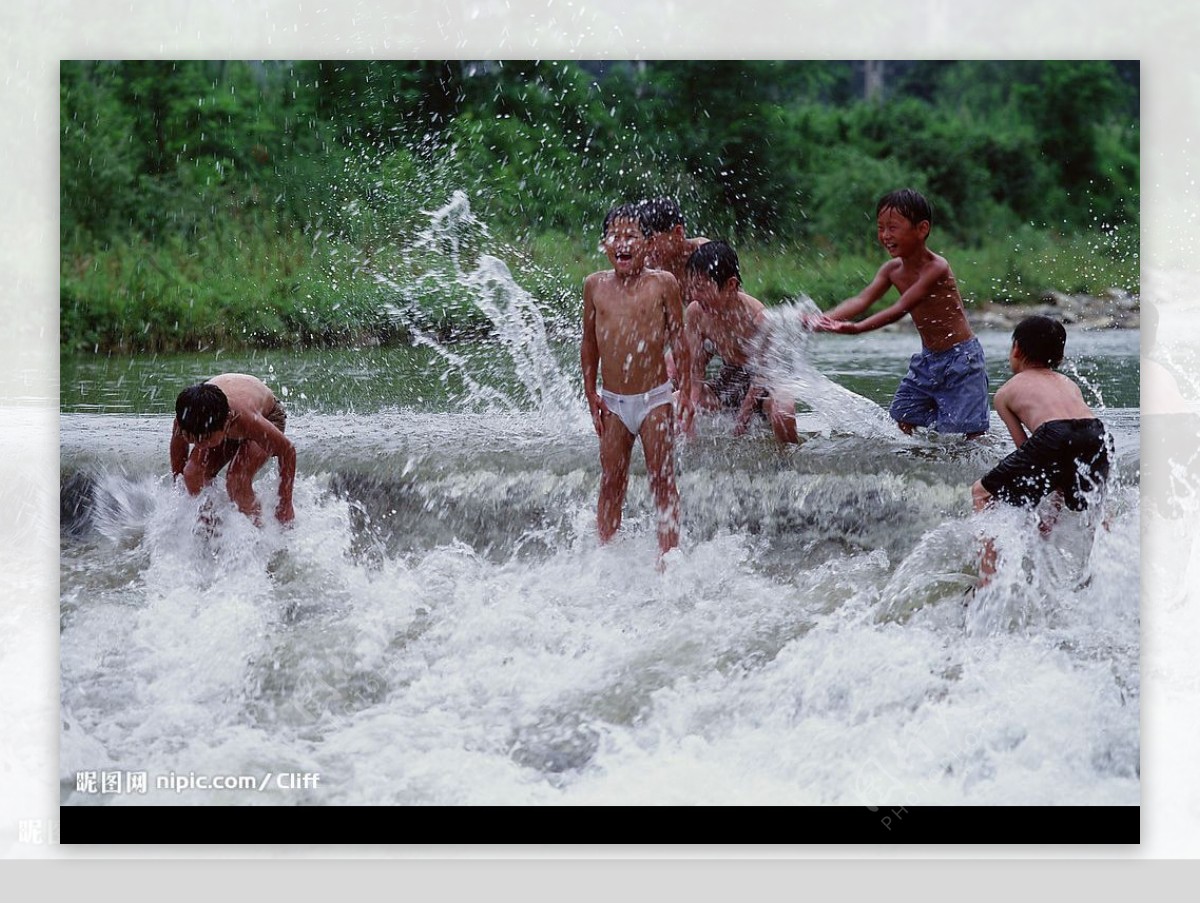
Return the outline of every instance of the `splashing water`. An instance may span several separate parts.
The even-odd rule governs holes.
[[[443,295],[456,288],[465,290],[466,299],[489,323],[489,339],[482,348],[457,348],[424,328],[411,303],[390,304],[389,314],[408,328],[415,342],[434,350],[446,365],[443,383],[453,374],[468,388],[463,404],[486,410],[530,411],[541,418],[577,426],[587,423],[579,392],[550,343],[546,318],[537,300],[516,282],[504,260],[479,250],[491,236],[485,224],[474,215],[465,191],[456,190],[444,206],[429,213],[429,223],[401,253],[405,268],[411,268],[417,260],[426,272],[415,278]],[[395,276],[376,272],[376,280],[405,298],[409,288]],[[510,390],[501,387],[513,381],[502,378],[500,373],[511,374],[517,385]]]
[[[458,205],[409,248],[445,265],[435,277],[466,296],[491,326],[486,349],[506,366],[496,371],[468,343],[428,338],[442,365],[475,380],[474,409],[425,410],[397,384],[384,405],[358,409],[297,399],[287,425],[299,458],[293,527],[255,527],[231,505],[220,481],[196,500],[166,474],[167,415],[64,413],[61,419],[62,798],[66,804],[879,804],[1137,803],[1139,786],[1137,403],[1105,415],[1119,442],[1105,530],[1068,511],[1048,539],[1019,511],[971,515],[969,489],[992,450],[946,455],[895,454],[904,438],[885,420],[888,442],[871,441],[882,409],[822,377],[800,303],[777,313],[765,365],[813,406],[814,432],[784,454],[768,436],[704,435],[678,449],[682,542],[656,571],[655,505],[639,457],[634,457],[622,530],[610,545],[596,543],[597,440],[585,416],[571,420],[570,368],[551,364],[548,324],[501,263],[478,250],[467,206]],[[320,773],[318,788],[262,791],[156,788],[155,778],[167,774]],[[75,787],[78,770],[149,772],[145,795],[89,795]],[[983,532],[995,538],[1000,567],[991,589],[963,606]],[[870,336],[855,346],[854,364],[895,360],[896,338]],[[347,367],[395,367],[403,349],[352,357]],[[267,512],[277,480],[271,463],[255,482]],[[274,361],[279,383],[300,386],[286,359]],[[410,284],[385,273],[398,299]],[[377,382],[378,372],[354,371],[358,383]]]
[[[1097,383],[1081,372],[1076,362],[1069,359],[1063,362],[1062,371],[1070,376],[1085,390],[1095,399],[1091,406],[1102,412],[1106,407],[1102,390]]]
[[[869,400],[837,384],[811,365],[812,330],[808,322],[822,313],[808,296],[800,296],[795,300],[767,310],[750,359],[755,373],[775,394],[787,396],[807,405],[812,411],[810,418],[799,418],[805,432],[818,432],[828,436],[833,432],[848,433],[866,438],[881,437],[900,444],[894,423],[885,411]]]

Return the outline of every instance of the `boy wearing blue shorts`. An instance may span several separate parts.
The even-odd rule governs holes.
[[[926,247],[932,216],[931,205],[921,194],[908,188],[886,194],[877,204],[877,237],[890,256],[867,287],[812,322],[814,330],[853,334],[871,331],[900,320],[906,314],[910,315],[922,341],[922,350],[913,357],[888,412],[907,435],[917,427],[931,428],[943,433],[961,433],[972,439],[986,432],[989,425],[988,382],[982,349],[967,320],[955,278],[947,261]],[[895,286],[901,297],[891,306],[858,322],[854,320]]]

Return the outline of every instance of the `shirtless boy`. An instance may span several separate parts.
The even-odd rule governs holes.
[[[638,211],[644,228],[648,230],[647,239],[646,267],[665,270],[674,275],[681,287],[685,288],[685,269],[687,261],[694,251],[708,241],[705,237],[686,237],[684,218],[678,203],[672,198],[660,197],[639,202]]]
[[[1057,493],[1056,503],[1077,510],[1087,507],[1089,494],[1094,495],[1107,481],[1111,440],[1104,426],[1085,403],[1079,388],[1071,379],[1055,370],[1062,362],[1067,334],[1062,324],[1045,316],[1032,316],[1021,321],[1014,330],[1009,362],[1013,376],[998,389],[993,400],[997,413],[1007,427],[1017,448],[971,487],[974,507],[979,512],[997,499],[1016,505],[1035,506],[1046,496]],[[989,582],[995,570],[995,553],[990,541],[986,543],[980,565],[980,586]]]
[[[642,225],[647,235],[646,267],[670,272],[677,280],[684,295],[684,303],[690,300],[686,295],[687,288],[685,268],[690,255],[709,240],[703,237],[685,237],[685,224],[682,212],[677,202],[668,196],[639,201],[637,207]],[[667,355],[668,376],[678,385],[678,369],[669,349]]]
[[[187,388],[178,395],[170,445],[170,460],[173,478],[182,474],[187,492],[195,496],[228,464],[226,483],[228,494],[240,511],[261,525],[261,509],[251,484],[255,475],[271,456],[279,460],[279,498],[274,516],[284,524],[294,519],[292,496],[296,465],[294,445],[283,435],[287,415],[269,388],[257,378],[246,374],[226,373]]]
[[[657,534],[660,556],[679,544],[679,500],[674,475],[673,447],[674,433],[673,386],[667,372],[665,349],[670,345],[684,377],[690,372],[683,336],[683,314],[679,283],[669,272],[645,268],[647,238],[635,205],[613,207],[604,221],[603,247],[613,269],[590,274],[584,282],[581,360],[585,392],[600,445],[601,478],[597,517],[600,542],[607,542],[620,528],[633,443],[640,438],[658,516]],[[681,421],[690,423],[691,405],[686,379],[679,401]],[[596,386],[599,375],[604,388]]]
[[[907,188],[886,194],[877,204],[878,239],[891,256],[867,287],[814,321],[813,329],[841,333],[861,333],[877,329],[910,315],[922,341],[922,350],[911,357],[909,368],[896,393],[889,413],[907,435],[917,426],[931,427],[943,433],[962,433],[973,439],[988,430],[988,382],[982,349],[967,320],[956,280],[947,261],[927,248],[925,243],[931,227],[932,208],[922,194]],[[853,322],[893,286],[901,293],[899,299],[889,307],[862,320]]]
[[[794,399],[769,391],[753,378],[749,360],[765,318],[765,305],[742,290],[738,256],[724,240],[703,244],[689,258],[686,264],[689,302],[685,318],[685,334],[692,364],[691,385],[693,404],[696,409],[712,410],[737,408],[734,436],[745,432],[755,411],[759,410],[767,417],[779,443],[797,442]],[[715,355],[724,365],[713,381],[705,381],[706,366]]]

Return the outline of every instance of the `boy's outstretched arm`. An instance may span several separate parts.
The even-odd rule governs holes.
[[[276,509],[276,519],[282,523],[288,523],[294,519],[293,496],[294,481],[296,472],[296,455],[294,445],[280,433],[280,438],[285,446],[277,455],[280,469],[279,492],[279,498]]]
[[[875,330],[899,320],[921,301],[928,297],[933,288],[949,272],[949,266],[944,260],[937,264],[928,268],[901,296],[897,302],[885,309],[858,322],[841,324],[830,329],[835,332],[856,334]]]
[[[750,369],[753,375],[748,389],[737,414],[733,431],[733,436],[741,436],[748,430],[750,422],[756,409],[758,401],[766,394],[767,390],[766,386],[759,377],[755,367]],[[756,319],[756,324],[761,342],[766,319],[765,311],[760,311]]]
[[[592,285],[590,278],[584,281],[583,298],[583,325],[580,358],[585,394],[595,430],[598,436],[602,434],[603,422],[602,415],[604,408],[602,400],[597,389],[597,382],[600,358],[596,330],[596,315],[594,303],[592,299]]]
[[[818,328],[829,329],[829,321],[849,321],[861,314],[882,297],[892,285],[887,271],[890,266],[895,266],[890,260],[881,267],[871,282],[858,294],[843,301],[822,316],[818,322]]]
[[[1010,401],[1010,393],[1005,391],[1005,385],[996,392],[993,402],[996,411],[1008,429],[1016,447],[1020,448],[1029,437],[1019,416],[1013,411]]]
[[[712,407],[712,400],[704,399],[705,389],[704,378],[707,365],[711,355],[705,348],[703,336],[700,329],[699,322],[702,315],[699,304],[693,300],[687,307],[684,320],[684,342],[688,345],[689,365],[689,385],[688,394],[691,399],[693,415],[697,407]]]
[[[252,414],[243,432],[245,437],[252,440],[265,448],[270,456],[278,459],[280,476],[279,481],[279,498],[275,513],[278,521],[288,523],[294,519],[293,499],[294,481],[296,473],[296,454],[294,445],[277,427],[260,414]]]

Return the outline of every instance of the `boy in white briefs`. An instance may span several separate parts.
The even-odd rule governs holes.
[[[668,375],[666,349],[670,347],[685,383],[690,372],[688,351],[683,340],[683,310],[679,283],[671,273],[645,268],[648,233],[634,205],[621,205],[609,211],[603,226],[603,247],[613,269],[591,274],[585,279],[581,360],[585,392],[600,445],[601,479],[597,515],[600,542],[607,542],[620,527],[633,443],[640,438],[658,516],[657,532],[660,556],[679,544],[679,500],[674,475],[674,428],[673,385]],[[686,426],[691,417],[690,386],[684,385],[679,396],[679,416]]]

